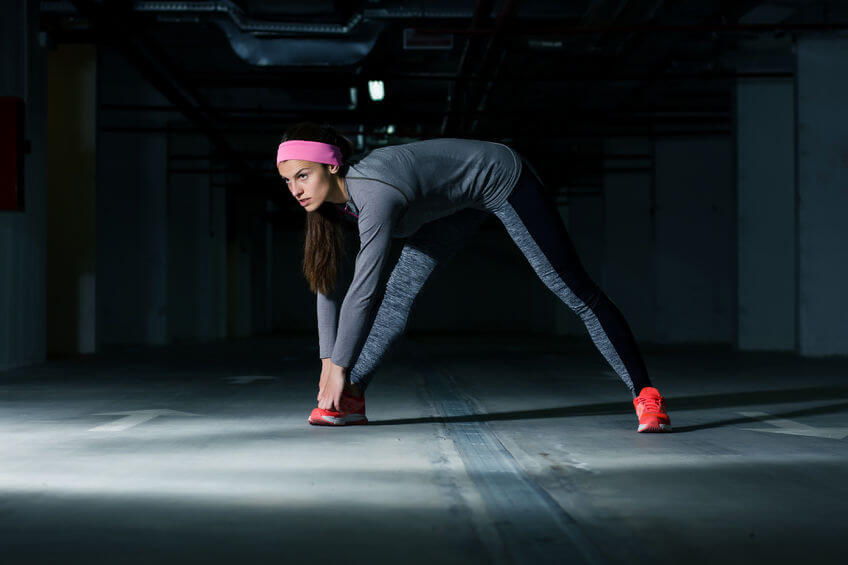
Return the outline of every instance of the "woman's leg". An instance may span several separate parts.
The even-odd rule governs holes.
[[[446,264],[467,242],[478,230],[488,213],[482,210],[467,208],[451,215],[424,224],[418,231],[407,239],[388,280],[383,298],[366,339],[350,371],[350,381],[355,384],[364,392],[375,372],[392,346],[404,332],[413,302],[431,273],[439,266]]]
[[[525,166],[518,183],[507,201],[493,212],[502,222],[537,274],[550,290],[571,308],[583,321],[596,347],[635,396],[645,387],[651,386],[646,367],[631,330],[620,311],[590,278],[581,263],[569,235],[552,198],[545,190],[537,176]]]

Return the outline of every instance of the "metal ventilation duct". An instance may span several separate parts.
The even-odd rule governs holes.
[[[205,13],[212,14],[209,19],[223,31],[234,52],[243,60],[252,66],[279,66],[284,67],[307,66],[349,66],[356,65],[371,52],[385,24],[379,22],[363,22],[361,14],[354,14],[346,24],[339,24],[273,22],[246,17],[240,7],[228,0],[211,2],[135,2],[134,11],[174,14]],[[346,36],[342,38],[324,37],[266,37],[275,34],[334,35]]]
[[[333,34],[348,35],[359,24],[362,18],[361,14],[354,14],[346,24],[300,23],[279,22],[255,19],[246,16],[241,8],[230,0],[219,0],[208,2],[192,2],[138,1],[134,3],[133,10],[139,12],[193,14],[201,13],[212,14],[225,14],[240,31],[254,33],[292,33],[315,34]]]
[[[354,66],[371,52],[385,25],[382,21],[363,21],[362,14],[354,14],[346,24],[302,23],[279,22],[254,19],[246,16],[240,7],[228,0],[208,2],[152,2],[138,1],[133,4],[133,11],[159,14],[163,20],[171,22],[198,23],[203,15],[223,31],[234,52],[247,63],[256,66],[281,66],[286,67],[309,66]],[[44,1],[40,4],[43,12],[77,14],[73,3]],[[267,37],[281,34],[298,34],[302,37]]]
[[[309,37],[287,38],[260,38],[252,33],[243,31],[231,21],[225,18],[214,18],[213,22],[222,29],[235,53],[246,62],[255,66],[355,66],[371,52],[384,26],[383,22],[364,22],[359,24],[354,32],[347,38],[323,38]]]

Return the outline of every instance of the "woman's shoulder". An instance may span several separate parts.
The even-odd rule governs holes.
[[[360,212],[389,211],[404,207],[408,204],[409,198],[401,188],[384,179],[365,176],[359,176],[357,171],[350,169],[346,181],[354,205]]]
[[[509,147],[501,142],[464,138],[443,137],[429,139],[412,141],[373,148],[356,159],[354,163],[361,163],[379,158],[421,149],[429,149],[447,146],[495,146]]]

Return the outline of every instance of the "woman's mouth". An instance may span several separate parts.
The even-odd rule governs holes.
[[[309,203],[310,199],[311,198],[307,198],[305,199],[300,201],[300,204],[303,206],[307,205]]]

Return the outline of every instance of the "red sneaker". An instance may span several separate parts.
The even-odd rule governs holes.
[[[640,392],[639,396],[634,398],[633,402],[639,422],[637,432],[671,432],[672,428],[665,407],[664,399],[656,388],[652,387],[644,387]]]
[[[308,419],[308,423],[315,425],[337,426],[350,425],[366,424],[368,421],[365,414],[365,401],[364,394],[358,398],[350,394],[346,390],[343,391],[340,403],[341,407],[341,411],[326,410],[317,407],[313,409]]]

